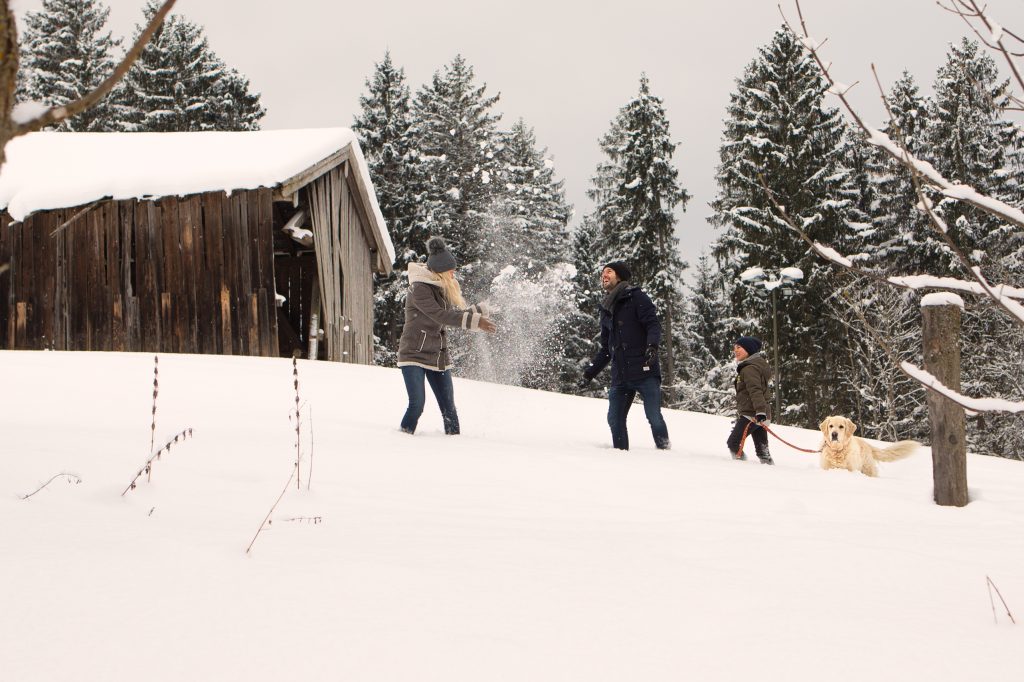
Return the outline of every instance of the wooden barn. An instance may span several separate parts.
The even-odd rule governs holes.
[[[373,277],[390,273],[395,254],[357,141],[351,130],[337,128],[246,132],[153,133],[34,133],[11,141],[0,180],[0,349],[38,349],[167,352],[307,357],[368,364],[373,362]]]

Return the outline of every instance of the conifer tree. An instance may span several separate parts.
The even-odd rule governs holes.
[[[41,11],[28,11],[25,16],[26,29],[21,41],[21,68],[19,72],[19,99],[54,106],[76,100],[93,90],[112,73],[115,66],[113,51],[120,41],[113,39],[110,31],[105,31],[110,9],[96,0],[43,0]],[[111,98],[105,98],[86,112],[64,121],[56,129],[62,131],[108,131],[117,128]]]
[[[1000,79],[994,60],[973,41],[963,39],[960,44],[951,46],[946,63],[938,70],[929,114],[930,124],[925,132],[926,158],[951,182],[966,184],[995,199],[1013,201],[1010,179],[1005,171],[1009,151],[1015,136],[1015,128],[1003,117],[1008,82]],[[1004,252],[1009,227],[1002,226],[998,220],[983,212],[971,209],[961,202],[946,202],[938,205],[955,241],[968,253],[978,249],[987,250],[989,263],[997,263]],[[950,256],[944,265],[947,272],[961,269]]]
[[[975,42],[965,39],[951,47],[945,63],[937,71],[926,136],[926,157],[949,181],[965,184],[992,198],[1020,206],[1020,176],[1014,174],[1019,131],[1005,116],[1008,82],[1000,78],[993,58]],[[1020,387],[1015,378],[1021,375],[1007,368],[1023,366],[1019,349],[1024,343],[1024,330],[989,307],[968,309],[963,317],[962,388],[966,394],[1001,396],[1019,399]],[[932,195],[938,212],[949,227],[950,235],[975,265],[981,266],[994,281],[1013,281],[1024,272],[1014,263],[1024,235],[1018,229],[982,211]],[[978,451],[1007,455],[1024,447],[1018,418],[982,414],[968,434],[968,446]],[[928,274],[965,276],[964,267],[946,250],[942,269],[930,270]]]
[[[732,414],[735,407],[733,383],[735,367],[732,361],[732,345],[737,335],[734,330],[743,326],[729,317],[730,305],[727,289],[728,282],[723,281],[713,267],[713,263],[709,255],[702,255],[698,261],[693,285],[689,286],[682,317],[685,340],[681,378],[675,390],[676,401],[673,407],[686,410],[715,414]]]
[[[377,283],[375,294],[375,335],[380,341],[377,351],[377,364],[394,365],[404,320],[404,305],[407,286],[405,275],[409,262],[416,262],[425,256],[425,244],[429,235],[423,230],[423,223],[416,220],[417,199],[415,193],[411,100],[403,69],[395,66],[388,51],[381,62],[376,64],[372,78],[366,80],[367,93],[360,97],[361,110],[353,124],[368,164],[382,214],[389,229],[396,252],[393,274]]]
[[[416,150],[415,174],[420,185],[419,210],[415,229],[418,234],[435,234],[443,236],[459,260],[464,290],[471,298],[487,287],[489,273],[482,273],[483,239],[496,188],[501,183],[496,160],[501,152],[501,137],[495,133],[500,116],[490,111],[500,96],[486,96],[486,85],[477,86],[473,69],[462,56],[456,56],[443,70],[435,73],[430,83],[421,88],[414,99],[412,132]]]
[[[119,86],[117,93],[122,129],[133,132],[152,132],[226,130],[256,130],[265,111],[259,101],[259,95],[250,94],[248,80],[229,67],[211,50],[203,28],[177,15],[171,15],[153,37]],[[144,21],[136,27],[136,37],[160,6],[155,0],[150,0],[144,9]]]
[[[803,272],[798,295],[778,306],[779,350],[780,367],[773,368],[784,385],[783,402],[790,412],[775,418],[810,423],[827,411],[849,408],[850,396],[837,395],[830,377],[843,375],[839,357],[828,347],[845,333],[841,326],[820,314],[839,284],[832,268],[815,257],[788,227],[775,205],[781,206],[817,241],[841,246],[849,236],[846,211],[851,207],[844,123],[835,109],[825,109],[823,99],[827,86],[809,54],[788,28],[782,27],[746,68],[729,103],[717,173],[718,195],[714,201],[712,222],[723,229],[713,252],[726,277],[736,280],[747,268],[758,267],[773,271],[795,266]],[[734,315],[755,320],[756,324],[743,331],[771,341],[772,307],[762,287],[739,286],[732,300]]]
[[[866,264],[893,273],[910,274],[927,271],[937,271],[940,262],[948,259],[947,247],[936,239],[924,215],[917,207],[919,202],[911,177],[903,167],[882,151],[873,147],[867,152],[866,165],[874,183],[873,227],[875,232],[857,251],[866,250]],[[887,97],[891,117],[881,129],[893,140],[901,140],[912,154],[921,158],[925,157],[929,104],[926,98],[920,95],[916,80],[905,70],[901,77],[892,87]]]
[[[594,219],[598,226],[602,252],[606,259],[626,259],[633,273],[633,281],[649,293],[657,308],[664,328],[663,369],[665,386],[672,386],[676,378],[675,368],[679,323],[675,317],[681,309],[682,273],[686,266],[679,252],[678,239],[674,233],[676,207],[684,208],[690,196],[678,183],[678,172],[671,162],[677,145],[671,141],[667,116],[661,99],[651,93],[647,76],[642,74],[638,95],[620,109],[609,131],[601,140],[601,147],[606,157],[598,167],[590,194],[595,201]]]
[[[586,217],[572,234],[570,250],[574,273],[570,293],[566,301],[564,316],[556,323],[557,339],[552,345],[552,352],[555,357],[559,391],[566,393],[576,393],[583,369],[596,352],[599,339],[599,303],[603,294],[599,284],[599,274],[598,230],[594,221]]]
[[[535,276],[561,262],[567,262],[569,255],[569,237],[568,222],[572,212],[564,197],[563,181],[554,178],[554,164],[546,156],[546,150],[538,148],[534,132],[520,118],[505,136],[500,161],[500,169],[504,186],[497,188],[495,213],[500,216],[500,224],[487,245],[490,260],[515,266],[519,272],[527,276]]]

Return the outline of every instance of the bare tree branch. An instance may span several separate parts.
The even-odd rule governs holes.
[[[131,48],[109,77],[99,84],[95,89],[76,100],[59,106],[52,107],[40,115],[26,122],[12,125],[0,141],[5,144],[9,139],[53,125],[83,112],[93,106],[109,93],[130,69],[174,5],[177,0],[165,0]],[[12,25],[6,33],[12,35],[16,46],[16,29],[13,25],[13,16],[7,6],[7,0],[0,0],[0,7],[10,18]],[[12,62],[16,75],[17,63],[17,52],[15,49]],[[4,109],[5,116],[9,119],[11,109]],[[7,59],[4,59],[4,71],[8,70]],[[1,77],[9,75],[5,73]]]
[[[836,87],[836,82],[831,75],[830,68],[823,60],[818,51],[822,42],[816,45],[808,31],[799,0],[794,0],[799,16],[803,43],[819,66],[822,74],[855,122],[867,136],[867,141],[885,152],[908,170],[920,205],[929,219],[929,223],[956,256],[966,272],[972,275],[983,291],[1015,320],[1024,325],[1024,307],[1011,300],[1004,291],[999,294],[953,240],[944,222],[933,210],[931,201],[924,193],[924,186],[938,189],[944,196],[956,199],[1024,229],[1024,211],[980,194],[968,186],[951,184],[929,163],[916,159],[901,138],[901,132],[897,129],[898,142],[894,143],[889,137],[880,131],[868,127],[846,98],[844,90]],[[874,65],[872,67],[881,96],[891,119],[892,113]],[[815,251],[834,262],[840,262],[833,258],[828,258],[820,247]],[[792,226],[796,226],[792,220],[786,220]],[[787,20],[790,30],[796,32]]]
[[[930,164],[916,158],[905,149],[893,143],[887,135],[866,125],[846,96],[844,91],[831,75],[831,65],[824,62],[819,51],[824,42],[816,44],[808,32],[799,0],[793,0],[799,16],[801,31],[795,30],[783,11],[782,13],[788,27],[801,41],[816,62],[830,88],[838,98],[850,117],[866,135],[869,143],[881,149],[909,170],[918,172],[923,183],[936,188],[946,196],[960,201],[1024,230],[1024,212],[1003,202],[979,194],[971,188],[948,181]]]

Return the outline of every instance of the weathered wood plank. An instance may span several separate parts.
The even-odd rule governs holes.
[[[228,287],[224,285],[221,290],[220,301],[221,315],[220,313],[221,324],[222,346],[222,354],[226,355],[230,355],[234,354],[234,350],[232,327],[232,296]]]

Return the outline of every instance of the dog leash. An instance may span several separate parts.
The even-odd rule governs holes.
[[[756,422],[755,420],[746,415],[743,415],[749,422],[745,428],[742,437],[739,451],[742,452],[742,445],[747,435],[747,431],[751,425],[756,424],[765,429],[765,431],[783,443],[792,448],[801,452],[815,454],[819,452],[819,450],[811,449],[804,449],[793,444],[780,437],[765,424]]]

